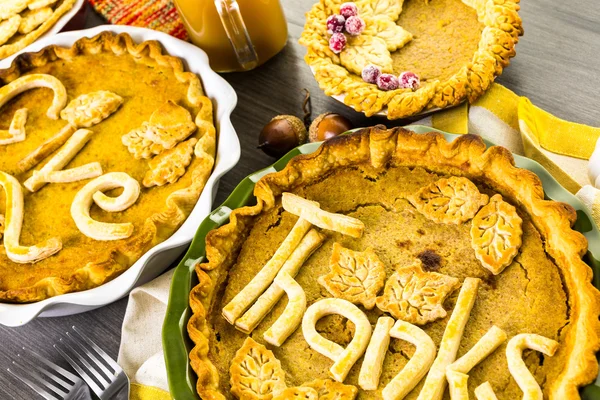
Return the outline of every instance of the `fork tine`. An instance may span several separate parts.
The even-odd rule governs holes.
[[[118,365],[116,361],[112,359],[109,355],[98,346],[90,339],[85,337],[77,330],[75,326],[72,326],[73,331],[76,332],[79,337],[96,351],[96,353],[102,357],[115,371],[115,375],[121,372],[122,368]]]
[[[37,353],[31,350],[22,348],[32,355],[39,361],[56,372],[56,374],[51,374],[40,365],[30,362],[30,364],[46,375],[65,388],[69,389],[73,387],[75,382],[79,379],[75,375],[50,361],[46,359]]]
[[[80,362],[89,372],[91,372],[98,382],[101,389],[105,389],[109,386],[110,382],[95,368],[89,363],[85,356],[81,354],[73,345],[70,348],[72,356],[74,356],[76,360]],[[62,341],[63,338],[59,339],[62,343],[67,343]]]
[[[48,400],[60,400],[60,398],[52,394],[43,388],[33,381],[29,379],[25,376],[23,371],[17,374],[9,368],[6,369],[11,375],[27,385],[45,399]]]
[[[12,360],[12,364],[17,367],[24,371],[31,377],[36,379],[39,384],[43,385],[50,390],[56,394],[60,396],[65,397],[68,393],[68,389],[71,385],[67,384],[63,385],[55,380],[55,376],[49,371],[47,371],[42,368],[35,366],[33,363],[29,362],[19,354],[16,354],[21,363],[19,364]],[[42,376],[45,375],[50,378],[60,385],[60,387],[47,380]],[[40,373],[40,372],[44,374],[42,375]]]
[[[66,334],[78,348],[86,354],[104,373],[107,378],[109,378],[109,381],[112,381],[112,379],[115,374],[108,369],[91,351],[84,347],[80,341],[75,337],[70,335],[67,331]]]
[[[96,395],[100,396],[103,391],[89,375],[64,351],[60,347],[55,344],[54,347],[61,355],[76,371],[83,379],[87,384],[96,394]]]

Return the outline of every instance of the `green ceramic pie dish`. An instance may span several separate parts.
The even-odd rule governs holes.
[[[253,193],[255,183],[266,174],[282,170],[293,156],[312,153],[319,147],[321,143],[310,143],[295,148],[271,166],[256,172],[243,179],[221,206],[217,207],[200,225],[187,252],[175,270],[172,280],[168,306],[163,326],[162,335],[163,346],[171,395],[175,400],[196,400],[200,398],[195,389],[196,377],[189,364],[189,353],[193,346],[187,332],[187,323],[191,315],[191,310],[188,303],[190,290],[198,283],[193,266],[205,257],[205,236],[209,231],[226,223],[232,210],[253,203],[255,199]],[[568,203],[577,211],[578,219],[573,227],[587,238],[589,245],[584,261],[590,265],[594,272],[593,284],[600,289],[600,233],[582,203],[573,195],[565,189],[537,162],[518,155],[514,155],[515,162],[518,167],[532,171],[541,179],[546,197],[553,200]],[[594,383],[581,389],[581,395],[583,400],[600,400],[600,375]],[[406,128],[418,133],[436,131],[443,134],[450,141],[460,135],[450,134],[425,126],[411,125]],[[494,145],[486,140],[488,146]]]

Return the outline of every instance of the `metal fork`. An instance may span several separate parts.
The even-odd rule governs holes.
[[[129,379],[120,366],[98,346],[90,340],[83,337],[73,325],[73,334],[66,332],[68,340],[59,339],[63,346],[55,345],[56,349],[78,373],[97,396],[102,400],[128,400],[129,396]],[[66,350],[65,346],[71,350]]]
[[[12,375],[27,385],[44,398],[48,400],[91,400],[91,396],[88,388],[82,379],[57,365],[49,361],[33,351],[22,348],[36,360],[33,360],[25,358],[18,354],[19,363],[12,361],[13,366],[6,370]]]

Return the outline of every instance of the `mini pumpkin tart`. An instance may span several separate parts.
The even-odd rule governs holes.
[[[599,371],[595,353],[600,347],[600,293],[591,284],[591,269],[580,259],[588,244],[583,236],[570,228],[577,216],[567,204],[545,200],[540,180],[532,172],[515,167],[511,154],[502,147],[487,148],[479,136],[465,135],[449,143],[437,132],[421,135],[399,128],[372,127],[327,141],[313,154],[294,157],[284,170],[266,175],[255,186],[256,204],[232,211],[229,223],[209,233],[206,238],[206,261],[195,265],[199,283],[189,294],[192,313],[187,329],[195,345],[190,354],[191,365],[198,375],[197,390],[202,399],[407,399],[490,398],[507,399],[526,398],[579,399],[578,388],[594,379]]]
[[[35,41],[52,27],[60,18],[74,7],[76,0],[0,0],[0,59],[7,57],[21,50]]]
[[[384,110],[389,119],[406,118],[430,109],[451,107],[467,100],[472,102],[485,92],[515,54],[515,46],[523,32],[517,0],[359,0],[345,3],[341,0],[319,0],[306,15],[306,23],[299,42],[308,49],[305,58],[321,88],[330,96],[344,95],[344,103],[369,116]]]
[[[128,268],[153,246],[167,239],[186,219],[199,197],[213,168],[216,140],[211,101],[203,93],[199,76],[185,71],[181,60],[163,53],[160,44],[152,41],[136,44],[129,35],[105,32],[95,37],[81,39],[70,48],[50,46],[35,54],[27,53],[18,56],[9,69],[0,70],[0,171],[0,233],[0,300],[10,302],[31,302],[64,293],[92,288],[114,278]]]

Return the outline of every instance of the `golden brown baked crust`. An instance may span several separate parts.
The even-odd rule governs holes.
[[[416,134],[401,128],[389,129],[377,126],[336,138],[325,143],[313,154],[298,156],[291,160],[285,169],[265,176],[256,185],[254,193],[257,198],[257,205],[237,209],[232,212],[229,223],[209,233],[206,239],[207,262],[197,264],[196,270],[200,283],[190,292],[190,303],[193,313],[188,324],[188,332],[196,345],[190,353],[191,365],[198,375],[197,390],[203,399],[225,399],[219,388],[219,377],[215,367],[208,358],[210,329],[205,316],[213,312],[213,301],[228,272],[225,265],[236,257],[234,251],[245,238],[254,216],[275,206],[277,197],[291,189],[316,180],[338,167],[366,163],[376,168],[395,167],[421,167],[434,172],[467,177],[484,183],[527,211],[533,223],[545,240],[546,251],[560,268],[566,291],[569,295],[570,320],[560,351],[566,353],[564,369],[556,379],[544,389],[551,399],[579,399],[578,388],[592,381],[598,373],[598,364],[594,354],[600,347],[600,324],[598,320],[600,313],[600,292],[591,285],[592,269],[580,259],[588,247],[583,235],[570,228],[577,218],[574,209],[567,204],[545,200],[542,186],[538,177],[530,171],[517,168],[509,151],[497,146],[487,149],[480,137],[465,134],[449,144],[439,133]]]
[[[518,14],[519,8],[519,0],[462,0],[466,5],[475,9],[479,20],[484,26],[479,45],[470,62],[448,79],[431,81],[424,84],[418,90],[398,89],[390,91],[381,91],[376,85],[367,83],[340,64],[340,56],[332,52],[329,48],[325,21],[327,17],[339,11],[339,7],[343,0],[320,0],[306,15],[306,22],[299,43],[307,47],[306,61],[312,69],[321,89],[329,96],[345,95],[343,103],[368,116],[381,112],[387,105],[387,117],[391,119],[406,118],[427,109],[452,107],[466,100],[473,102],[486,91],[494,80],[509,63],[510,58],[515,55],[515,46],[523,32],[522,21]]]
[[[214,127],[211,101],[204,95],[199,77],[193,73],[185,71],[182,61],[178,58],[163,54],[162,46],[157,41],[147,41],[137,45],[128,34],[116,34],[104,32],[92,38],[83,38],[74,43],[71,48],[64,48],[54,45],[45,48],[36,53],[24,53],[15,58],[10,67],[0,71],[0,84],[5,85],[36,68],[58,59],[67,60],[81,55],[102,53],[133,56],[138,62],[147,61],[162,66],[171,68],[179,81],[188,85],[187,100],[199,110],[195,118],[195,123],[202,134],[195,148],[195,155],[200,160],[196,166],[188,171],[192,178],[189,186],[174,191],[167,196],[162,212],[155,213],[146,219],[141,230],[135,235],[119,243],[105,258],[90,261],[70,275],[56,276],[49,276],[25,287],[0,291],[0,301],[13,302],[31,302],[66,293],[83,290],[98,286],[112,279],[127,269],[155,244],[167,237],[186,219],[199,197],[212,169],[215,154],[216,132]]]
[[[23,49],[35,41],[52,27],[57,22],[59,18],[72,9],[76,2],[76,0],[62,0],[59,4],[53,11],[52,15],[48,18],[40,25],[35,29],[24,35],[18,35],[17,40],[7,44],[0,46],[0,59],[5,58]]]

